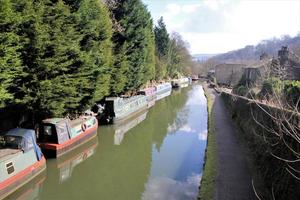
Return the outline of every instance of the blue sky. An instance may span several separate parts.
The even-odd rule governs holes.
[[[180,33],[189,44],[191,53],[221,53],[236,49],[241,48],[247,45],[252,45],[256,44],[262,40],[276,37],[280,37],[287,34],[293,36],[297,35],[300,31],[300,0],[142,0],[148,7],[155,22],[163,15],[169,34],[175,31]]]

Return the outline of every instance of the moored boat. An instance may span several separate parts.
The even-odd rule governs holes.
[[[170,82],[165,82],[167,83],[163,83],[156,85],[156,101],[157,101],[165,97],[170,95],[172,91],[172,86]]]
[[[6,133],[0,135],[0,199],[4,198],[12,193],[17,190],[43,172],[46,168],[46,161],[41,151],[36,142],[34,130],[17,128],[11,130]]]
[[[148,105],[147,97],[144,95],[135,95],[137,96],[127,97],[109,97],[105,99],[103,107],[104,107],[100,120],[104,122],[111,123],[118,123],[122,121],[127,119],[133,115],[143,110],[147,109]]]
[[[175,88],[181,88],[188,87],[189,82],[189,78],[185,77],[182,78],[174,79],[173,79],[171,83],[172,83],[172,87]]]
[[[148,108],[149,108],[155,105],[156,97],[156,87],[149,87],[144,89],[143,89],[138,92],[138,94],[143,95],[145,95],[147,98],[147,102]]]
[[[97,132],[98,124],[97,119],[93,116],[82,116],[74,120],[71,120],[63,118],[52,118],[44,120],[39,128],[38,139],[38,143],[45,155],[49,157],[58,157],[70,151],[97,136]]]
[[[198,81],[199,80],[199,76],[197,75],[192,75],[192,81]]]

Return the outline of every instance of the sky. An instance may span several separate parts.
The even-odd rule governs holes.
[[[142,0],[147,6],[151,14],[155,24],[162,15],[169,33],[176,32],[180,33],[189,44],[189,49],[192,54],[213,54],[222,53],[245,47],[247,45],[253,45],[258,44],[262,40],[281,37],[285,35],[295,36],[300,33],[300,0]]]

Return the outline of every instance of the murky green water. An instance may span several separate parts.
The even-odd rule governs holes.
[[[15,193],[9,198],[52,200],[102,199],[107,200],[136,200],[140,199],[151,200],[159,199],[164,200],[195,199],[198,192],[204,158],[207,132],[207,118],[206,101],[201,86],[195,85],[178,91],[173,91],[171,96],[161,100],[151,109],[124,123],[117,126],[103,126],[98,128],[98,137],[58,160],[47,160],[47,174],[41,176],[28,184],[26,188]]]

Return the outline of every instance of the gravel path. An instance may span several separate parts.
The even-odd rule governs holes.
[[[212,90],[212,96],[214,100],[213,109],[213,115],[215,127],[215,131],[217,144],[217,174],[216,181],[215,200],[251,200],[257,199],[253,191],[251,181],[251,175],[247,160],[245,156],[244,152],[236,137],[235,127],[233,122],[226,109],[223,101],[219,95]]]

